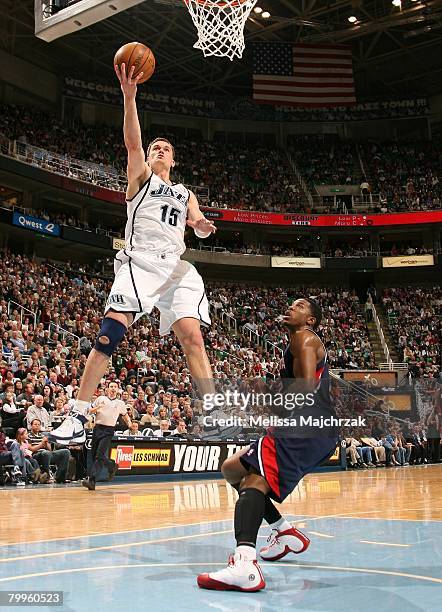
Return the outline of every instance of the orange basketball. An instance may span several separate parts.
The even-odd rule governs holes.
[[[155,69],[155,57],[150,48],[139,42],[133,42],[123,45],[116,53],[114,59],[114,65],[118,65],[120,69],[123,62],[126,67],[126,74],[130,75],[130,69],[135,66],[133,77],[135,78],[140,72],[143,72],[143,76],[138,83],[143,83],[149,79],[150,79]]]

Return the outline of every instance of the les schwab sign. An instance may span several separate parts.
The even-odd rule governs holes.
[[[111,449],[111,458],[115,460],[118,465],[120,475],[127,474],[141,475],[156,474],[219,472],[224,461],[249,443],[232,443],[211,441],[194,443],[188,442],[160,444],[156,442],[140,441],[136,442],[114,442],[115,447]],[[327,461],[324,465],[339,465],[340,457],[338,448],[334,456]]]
[[[152,472],[158,469],[163,473],[190,472],[215,472],[220,470],[223,462],[243,446],[242,445],[232,444],[212,444],[199,445],[181,444],[174,444],[169,447],[138,448],[133,445],[119,445],[111,450],[111,459],[115,460],[120,470],[130,470],[135,469],[138,473],[150,470]]]

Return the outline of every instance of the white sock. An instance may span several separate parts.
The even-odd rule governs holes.
[[[272,529],[276,529],[279,531],[285,531],[292,528],[292,526],[284,517],[280,517],[282,518],[280,519],[274,523],[273,523],[268,526]]]
[[[77,412],[85,416],[87,415],[90,404],[91,403],[83,400],[76,400],[73,409],[74,412]]]
[[[250,561],[256,560],[257,556],[256,553],[256,549],[253,547],[245,545],[240,545],[236,547],[236,553],[240,553],[242,557],[242,558],[246,559]]]

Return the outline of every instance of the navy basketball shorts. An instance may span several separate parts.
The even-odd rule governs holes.
[[[239,458],[246,470],[252,467],[266,480],[271,489],[269,496],[276,501],[280,503],[290,494],[302,478],[331,456],[334,452],[338,442],[337,438],[322,437],[316,438],[308,438],[274,437],[270,435],[265,436],[252,443],[248,451]]]

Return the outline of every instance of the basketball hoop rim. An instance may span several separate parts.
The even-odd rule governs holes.
[[[247,3],[250,0],[223,0],[219,1],[213,0],[183,0],[184,4],[188,7],[189,4],[197,4],[202,7],[212,8],[216,7],[217,8],[224,8],[228,6],[235,8]]]

